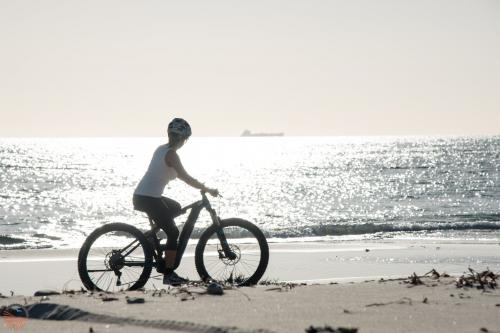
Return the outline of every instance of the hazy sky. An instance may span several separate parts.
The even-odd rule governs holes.
[[[200,1],[96,0],[0,0],[0,136],[156,136],[163,135],[169,120],[176,115],[191,121],[195,135],[238,135],[246,128],[256,131],[282,131],[289,135],[500,134],[500,0],[413,0],[350,0],[340,1],[294,0]]]

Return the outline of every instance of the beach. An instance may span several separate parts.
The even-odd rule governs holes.
[[[59,331],[76,332],[88,332],[91,326],[94,332],[154,332],[161,330],[165,332],[223,332],[304,332],[308,327],[357,328],[359,332],[498,332],[500,321],[498,314],[500,293],[496,290],[485,292],[472,288],[456,288],[454,278],[434,279],[422,279],[424,285],[413,286],[401,280],[384,282],[376,281],[350,284],[293,286],[266,286],[248,287],[226,290],[223,296],[205,295],[201,287],[171,288],[164,292],[161,297],[151,291],[118,293],[112,295],[94,294],[83,294],[52,296],[47,298],[15,296],[0,300],[1,305],[16,303],[25,304],[40,303],[65,305],[105,317],[72,321],[28,320],[24,329],[29,332]],[[127,297],[140,297],[145,299],[145,304],[126,304]],[[115,301],[103,301],[103,297],[114,297]],[[4,324],[3,331],[10,331]]]
[[[233,332],[252,332],[260,329],[272,332],[303,332],[312,325],[317,328],[356,328],[361,332],[479,332],[482,327],[491,332],[500,331],[499,306],[500,292],[489,287],[480,290],[473,286],[457,288],[456,281],[459,276],[471,274],[469,267],[479,272],[489,269],[494,272],[500,272],[497,256],[498,243],[490,241],[480,242],[454,241],[422,239],[418,240],[385,240],[366,242],[339,242],[317,241],[289,243],[270,243],[270,265],[260,285],[240,288],[226,286],[223,296],[206,295],[206,287],[195,282],[182,288],[163,286],[159,278],[151,278],[144,291],[120,292],[114,294],[82,293],[76,266],[77,249],[6,251],[0,252],[1,292],[6,298],[0,299],[1,306],[18,303],[24,306],[39,303],[65,305],[92,314],[80,320],[72,321],[29,320],[24,324],[26,331],[40,332],[48,330],[75,332],[88,332],[90,327],[96,332],[133,332],[138,331],[203,332],[219,328],[221,332],[230,331],[227,327],[236,327]],[[197,279],[190,245],[178,272],[194,281]],[[35,291],[48,289],[66,294],[45,297],[33,296]],[[145,304],[126,304],[129,297],[143,297]],[[414,285],[408,277],[414,274],[421,277],[422,285]],[[13,330],[4,321],[2,331]],[[117,298],[113,301],[103,301],[103,297]],[[430,273],[432,269],[448,278]]]
[[[160,332],[185,333],[500,333],[500,154],[500,1],[486,0],[466,1],[369,1],[54,1],[25,0],[0,2],[0,32],[3,47],[0,62],[0,333],[36,332],[113,333]]]

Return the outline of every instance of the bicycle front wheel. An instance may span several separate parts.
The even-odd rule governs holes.
[[[97,229],[88,236],[79,252],[78,263],[78,269],[80,277],[85,287],[90,290],[94,290],[110,292],[122,290],[134,290],[143,287],[149,278],[152,270],[153,262],[153,257],[151,245],[141,231],[130,225],[122,223],[111,223],[103,226]]]
[[[243,286],[257,284],[267,268],[269,257],[269,251],[268,244],[264,235],[260,229],[250,222],[242,219],[233,218],[220,221],[231,252],[234,254],[231,259],[225,255],[216,232],[216,226],[212,225],[200,237],[195,253],[195,260],[196,268],[202,280],[207,281],[211,280],[239,285]]]

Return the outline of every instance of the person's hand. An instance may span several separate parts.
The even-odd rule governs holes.
[[[217,189],[207,188],[206,190],[211,196],[216,197],[220,195],[218,190]]]

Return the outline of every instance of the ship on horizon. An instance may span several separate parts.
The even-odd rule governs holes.
[[[280,137],[284,136],[284,133],[253,133],[249,130],[244,130],[242,134],[240,135],[243,137]]]

